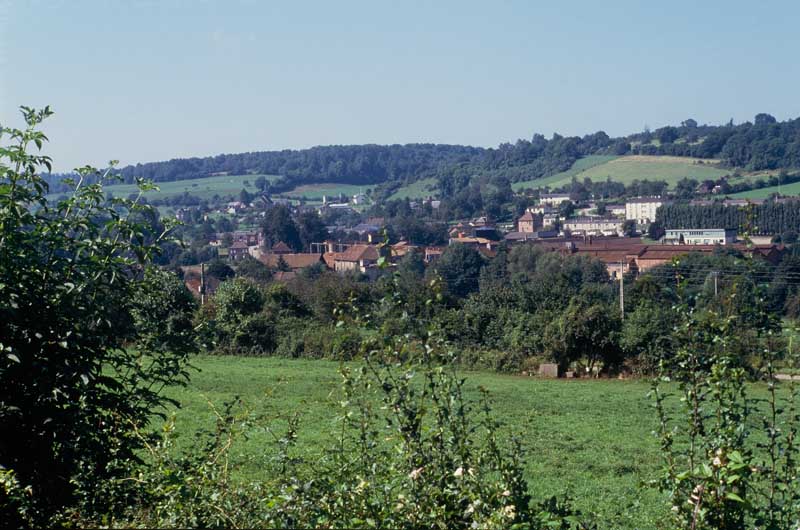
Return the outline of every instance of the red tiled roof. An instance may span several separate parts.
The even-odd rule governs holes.
[[[311,253],[291,253],[287,254],[262,254],[259,258],[260,261],[269,267],[277,267],[281,259],[292,269],[299,269],[307,267],[319,262],[321,258],[319,254]]]
[[[342,261],[355,262],[363,260],[376,260],[380,258],[377,248],[371,245],[352,245],[346,251],[335,254],[334,259],[337,261]]]
[[[519,221],[533,221],[534,219],[533,215],[531,212],[527,211],[519,218]]]

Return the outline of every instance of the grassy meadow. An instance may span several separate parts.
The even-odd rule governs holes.
[[[794,183],[786,184],[779,186],[774,186],[758,189],[732,194],[729,196],[736,198],[741,198],[760,199],[769,197],[772,193],[779,193],[782,195],[795,196],[800,195],[800,182],[796,182]]]
[[[278,194],[286,197],[299,198],[303,197],[312,201],[321,201],[323,196],[335,197],[342,193],[349,198],[358,193],[365,193],[372,187],[367,185],[363,186],[339,183],[320,183],[316,184],[309,184],[297,186],[291,190]]]
[[[708,160],[701,164],[699,159],[683,157],[633,155],[620,157],[606,156],[590,156],[577,160],[570,170],[540,179],[514,183],[512,187],[516,190],[520,189],[546,186],[559,187],[569,183],[574,177],[580,180],[588,178],[594,181],[603,181],[610,177],[614,181],[628,184],[635,180],[665,180],[672,188],[680,180],[685,177],[701,180],[718,178],[729,173],[729,171],[718,167]]]
[[[257,190],[254,183],[259,176],[263,176],[270,181],[280,178],[275,175],[263,175],[249,174],[247,175],[222,175],[192,179],[157,183],[159,190],[148,191],[144,194],[148,199],[165,198],[181,195],[185,192],[204,199],[209,199],[217,195],[221,197],[229,196],[237,198],[241,190],[245,189],[254,194]],[[126,197],[132,193],[138,193],[137,185],[132,184],[113,184],[104,186],[105,191],[119,197]]]
[[[641,486],[641,482],[653,477],[660,465],[657,440],[651,434],[656,425],[653,411],[647,397],[648,383],[643,381],[598,380],[547,380],[482,372],[466,372],[468,397],[477,398],[479,385],[490,390],[496,413],[509,431],[521,432],[527,452],[527,474],[536,499],[568,491],[580,508],[598,513],[606,528],[653,528],[664,513],[664,502],[658,492]],[[338,363],[328,361],[202,356],[193,363],[200,371],[194,373],[188,388],[171,390],[171,395],[183,405],[176,413],[179,446],[187,447],[200,428],[214,428],[214,415],[208,403],[218,406],[238,395],[249,411],[267,417],[300,411],[299,449],[310,459],[335,440],[334,417],[338,413],[339,383]],[[269,465],[275,453],[275,439],[264,429],[257,429],[233,448],[232,454],[245,464],[244,475],[254,478]],[[275,421],[276,436],[280,436],[284,423]]]
[[[390,200],[415,199],[421,199],[438,193],[437,186],[437,178],[428,178],[419,180],[399,188],[389,197]]]

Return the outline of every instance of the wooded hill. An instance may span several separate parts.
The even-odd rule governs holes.
[[[697,124],[694,119],[687,119],[678,126],[669,126],[613,139],[602,131],[581,137],[566,137],[556,134],[549,139],[537,133],[529,140],[522,139],[487,149],[467,146],[432,144],[324,146],[307,149],[224,154],[211,157],[178,159],[127,166],[119,170],[126,183],[132,183],[138,176],[157,182],[175,181],[221,174],[237,175],[254,174],[281,175],[281,179],[272,182],[270,189],[277,192],[286,191],[303,184],[329,182],[363,185],[385,184],[385,188],[392,188],[426,178],[437,178],[440,192],[447,194],[463,188],[476,175],[500,176],[514,182],[540,178],[569,169],[576,160],[589,155],[619,155],[634,154],[683,156],[718,160],[724,166],[753,171],[800,167],[800,118],[779,123],[773,116],[761,113],[751,122],[718,126]],[[63,175],[50,175],[48,179],[54,192],[65,191],[60,182]]]

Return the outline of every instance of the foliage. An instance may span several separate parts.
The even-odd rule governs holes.
[[[195,304],[176,277],[145,268],[170,230],[159,223],[151,208],[134,199],[113,198],[108,202],[100,184],[86,184],[110,179],[110,170],[100,173],[89,167],[81,168],[71,197],[53,204],[45,198],[48,188],[38,172],[51,164],[48,156],[29,153],[34,145],[40,150],[47,139],[37,126],[52,113],[48,108],[38,111],[22,107],[27,129],[1,128],[0,135],[11,143],[0,148],[0,350],[0,433],[0,466],[5,489],[0,494],[0,518],[8,525],[48,526],[66,515],[65,507],[80,505],[88,512],[114,511],[111,500],[95,495],[95,484],[124,473],[135,460],[142,441],[132,435],[169,401],[158,392],[165,386],[185,381],[187,357],[194,347],[189,318]],[[139,181],[141,193],[151,187]]]
[[[662,363],[662,375],[654,381],[652,393],[660,422],[659,434],[665,465],[661,478],[654,483],[671,496],[673,525],[677,528],[705,529],[786,528],[795,526],[800,515],[800,492],[797,488],[798,450],[796,439],[799,416],[797,410],[798,393],[793,382],[787,393],[779,391],[775,377],[775,363],[781,342],[768,329],[756,339],[761,346],[765,364],[762,374],[767,386],[767,399],[754,398],[748,393],[746,368],[742,364],[740,341],[754,339],[741,337],[736,317],[725,311],[691,309],[683,304],[684,321],[681,325],[680,344],[672,361]],[[677,381],[680,404],[677,412],[673,412],[673,397],[663,384],[668,381]]]

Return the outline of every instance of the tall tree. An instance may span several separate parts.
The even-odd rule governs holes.
[[[293,249],[298,251],[303,247],[297,227],[288,208],[283,205],[278,205],[266,210],[262,225],[262,231],[265,239],[268,245],[274,245],[281,241],[285,243]]]

